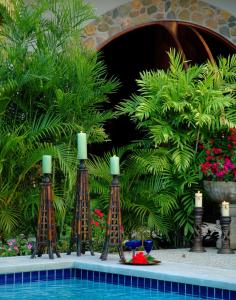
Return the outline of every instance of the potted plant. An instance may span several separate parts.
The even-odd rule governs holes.
[[[139,162],[139,168],[146,178],[149,173],[152,177],[150,190],[156,192],[154,206],[160,215],[159,219],[167,216],[169,220],[173,220],[172,226],[175,236],[183,236],[187,239],[193,234],[193,224],[192,213],[194,205],[193,200],[195,191],[199,188],[199,176],[198,145],[209,140],[209,136],[221,128],[228,127],[236,127],[235,77],[236,61],[236,55],[226,58],[220,57],[215,64],[208,62],[198,66],[189,64],[187,70],[180,54],[170,51],[169,56],[170,64],[168,70],[143,71],[137,80],[138,90],[129,100],[125,100],[117,106],[121,114],[127,114],[136,125],[143,135],[143,139],[135,143],[138,149],[133,156],[135,161]],[[169,198],[175,200],[170,202]]]

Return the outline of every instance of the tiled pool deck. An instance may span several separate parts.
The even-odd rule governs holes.
[[[28,256],[16,257],[0,258],[0,274],[5,274],[45,270],[70,269],[76,268],[94,271],[132,276],[161,280],[171,282],[183,283],[193,285],[205,286],[210,288],[214,288],[227,290],[236,291],[236,254],[227,255],[217,254],[216,249],[209,249],[204,253],[193,253],[188,251],[188,249],[177,249],[173,250],[163,250],[153,251],[152,255],[161,260],[161,264],[152,266],[134,266],[120,264],[117,254],[109,254],[107,261],[101,261],[98,253],[94,256],[90,256],[89,252],[79,258],[74,254],[68,256],[63,253],[61,258],[49,259],[47,254],[40,258],[32,259]]]

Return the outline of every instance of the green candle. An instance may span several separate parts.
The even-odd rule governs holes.
[[[81,132],[77,134],[78,151],[78,159],[87,159],[87,142],[86,133]]]
[[[119,175],[120,173],[119,161],[119,157],[118,157],[114,155],[114,156],[110,158],[110,171],[112,175]]]
[[[49,155],[43,155],[42,160],[42,173],[45,174],[51,174],[52,172],[52,157]]]

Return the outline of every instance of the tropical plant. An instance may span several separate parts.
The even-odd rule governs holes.
[[[20,128],[4,128],[4,125],[1,126],[2,131],[0,145],[0,156],[1,160],[0,165],[1,170],[0,177],[0,182],[2,189],[0,193],[0,205],[1,209],[0,228],[1,237],[4,238],[18,227],[19,232],[23,232],[26,234],[34,233],[36,229],[35,226],[37,213],[39,202],[39,187],[41,172],[40,159],[45,152],[51,154],[55,157],[62,157],[66,158],[66,165],[70,171],[67,176],[72,180],[73,176],[72,172],[75,167],[71,160],[67,159],[68,155],[72,156],[72,151],[67,145],[59,144],[54,146],[50,143],[44,143],[40,142],[41,133],[42,132],[47,132],[47,121],[41,128],[41,132],[35,130],[35,127],[27,128],[25,121]],[[65,212],[65,204],[56,192],[54,203],[58,214]],[[32,132],[34,137],[32,139]],[[55,189],[58,189],[56,185]]]
[[[49,154],[54,156],[53,170],[54,202],[58,218],[58,224],[62,230],[66,214],[72,203],[75,183],[75,171],[77,162],[75,147],[76,133],[82,130],[87,132],[89,143],[100,142],[107,138],[103,125],[106,120],[112,117],[112,112],[101,110],[101,103],[108,101],[108,94],[114,91],[118,85],[116,80],[106,78],[106,68],[96,53],[86,49],[80,44],[80,39],[84,22],[94,17],[91,7],[80,0],[58,1],[42,1],[29,4],[22,0],[14,0],[4,6],[0,4],[0,11],[3,21],[0,32],[0,136],[0,237],[4,238],[17,228],[22,232],[34,230],[39,198],[39,191],[40,161],[43,154]]]
[[[222,128],[236,127],[236,103],[235,99],[236,63],[236,54],[228,58],[219,58],[218,65],[208,62],[200,66],[194,65],[185,69],[180,55],[171,50],[169,53],[170,65],[168,70],[146,71],[142,72],[137,82],[139,88],[138,93],[123,102],[117,107],[121,114],[128,114],[135,123],[144,136],[144,140],[138,144],[142,150],[136,158],[143,170],[156,176],[154,180],[165,181],[167,185],[163,188],[171,190],[177,199],[176,208],[171,216],[175,222],[176,231],[181,230],[187,238],[193,231],[193,224],[192,215],[194,194],[199,186],[199,166],[197,162],[197,151],[199,143],[204,143],[215,132]],[[166,202],[165,196],[160,199],[158,193],[156,197],[161,202]]]
[[[90,187],[93,206],[101,208],[103,211],[108,208],[109,200],[109,188],[112,178],[109,172],[109,164],[110,158],[115,152],[120,158],[121,175],[120,178],[120,192],[122,215],[122,222],[124,229],[124,234],[125,238],[130,238],[133,231],[139,232],[145,228],[149,228],[164,235],[168,236],[168,232],[173,227],[173,223],[170,217],[169,218],[171,212],[175,207],[176,200],[172,191],[167,188],[165,190],[166,184],[165,180],[159,181],[157,177],[149,175],[146,169],[141,169],[137,156],[141,153],[138,151],[132,150],[132,147],[128,146],[116,150],[116,151],[105,153],[103,157],[93,156],[91,161],[88,161],[88,166],[90,177]],[[167,200],[164,203],[162,200],[163,198]]]

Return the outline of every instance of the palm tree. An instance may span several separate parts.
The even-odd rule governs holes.
[[[28,226],[28,233],[32,232],[39,200],[39,193],[38,186],[41,173],[40,161],[43,154],[48,153],[56,157],[58,157],[68,179],[72,181],[74,177],[73,172],[75,168],[72,151],[68,145],[62,144],[53,145],[51,142],[42,142],[42,137],[47,134],[51,134],[60,129],[61,124],[57,118],[53,120],[46,115],[44,119],[41,119],[34,123],[27,126],[26,120],[21,126],[12,127],[4,125],[2,119],[0,129],[1,134],[0,149],[0,183],[1,187],[0,196],[0,209],[1,213],[0,228],[0,233],[3,238],[17,228],[25,231]],[[56,198],[55,205],[57,206],[58,212],[62,213],[65,208],[65,204],[58,198]]]
[[[121,189],[120,195],[121,199],[122,219],[126,236],[130,236],[131,232],[134,231],[138,232],[142,228],[148,228],[151,230],[163,235],[168,236],[168,232],[173,226],[172,218],[168,218],[176,205],[176,200],[174,195],[168,188],[164,189],[167,186],[165,180],[159,181],[157,177],[150,176],[146,170],[141,168],[137,157],[139,157],[140,151],[128,146],[113,151],[120,157],[121,165],[120,185]],[[93,156],[91,161],[88,161],[88,166],[90,177],[90,186],[91,196],[94,208],[99,208],[106,211],[109,201],[109,187],[111,183],[111,176],[109,173],[109,159],[113,154],[109,152],[103,155],[103,157]],[[164,204],[162,201],[163,197],[165,200]]]
[[[29,228],[30,222],[32,226],[37,209],[38,190],[33,185],[37,187],[41,158],[43,154],[51,154],[55,159],[53,180],[57,210],[62,229],[66,213],[73,202],[76,163],[76,133],[82,130],[88,133],[89,143],[100,142],[104,141],[107,137],[103,127],[104,122],[113,116],[111,112],[102,110],[102,104],[108,100],[108,95],[116,90],[118,83],[115,79],[106,78],[106,68],[97,53],[83,48],[80,42],[83,24],[94,17],[91,7],[79,0],[61,1],[57,0],[49,1],[44,0],[34,4],[25,4],[25,1],[14,0],[4,6],[0,6],[0,10],[3,20],[0,33],[0,127],[1,136],[0,169],[0,209],[1,213],[0,230],[2,235],[7,236],[16,228]]]
[[[136,159],[144,170],[154,175],[158,174],[158,180],[169,179],[169,184],[165,187],[173,191],[177,200],[177,206],[173,216],[177,229],[183,230],[185,236],[189,236],[193,231],[192,211],[193,207],[193,194],[199,186],[199,182],[197,156],[198,144],[205,141],[213,133],[223,127],[236,127],[235,79],[236,57],[220,58],[217,65],[209,62],[199,66],[191,66],[186,70],[179,54],[173,51],[169,51],[170,65],[168,70],[146,71],[142,73],[140,78],[137,82],[139,87],[138,94],[133,95],[130,99],[121,103],[118,107],[121,114],[128,114],[145,136],[145,140],[140,145],[140,149],[149,148],[148,156],[146,150],[140,151]],[[165,203],[165,197],[160,200]]]

